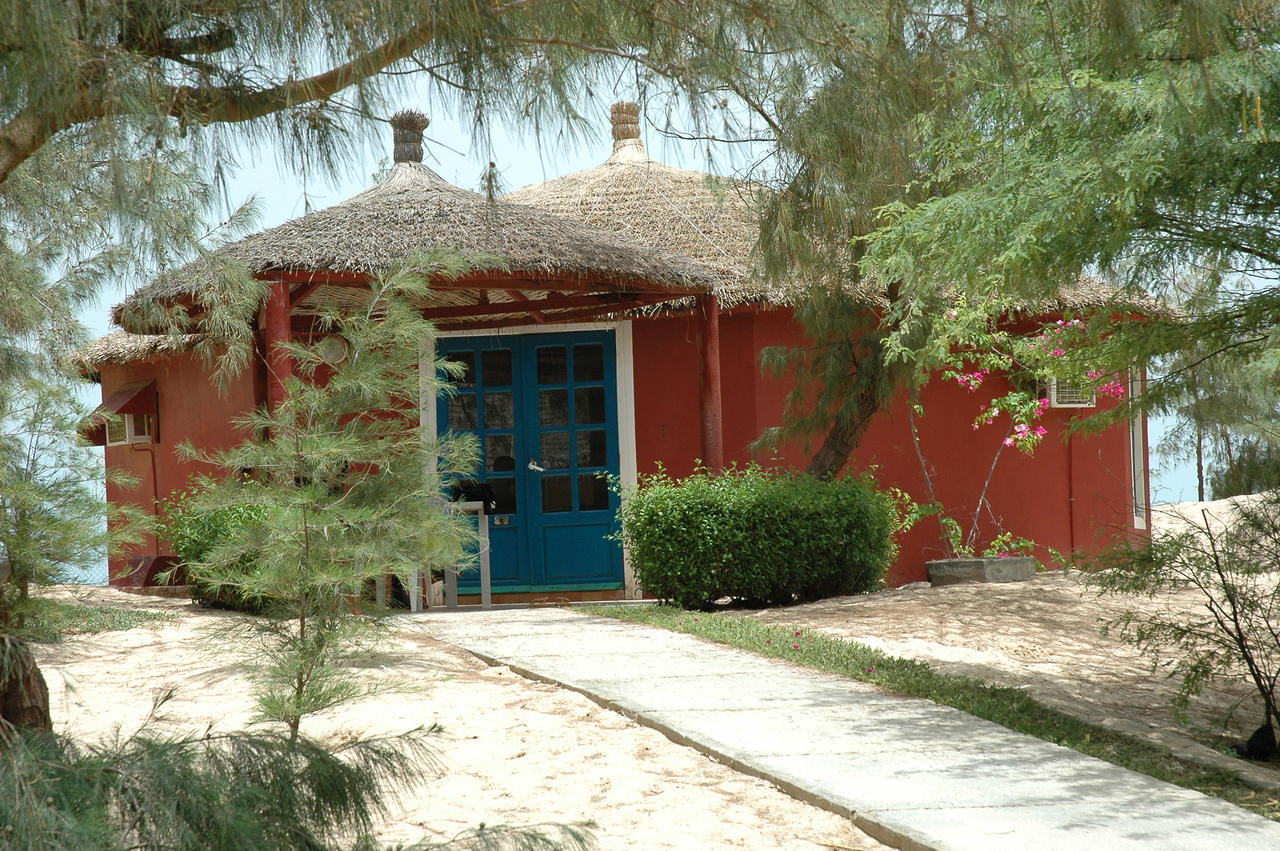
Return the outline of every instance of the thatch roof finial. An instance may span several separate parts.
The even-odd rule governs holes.
[[[612,126],[613,154],[609,159],[648,159],[643,143],[640,139],[640,106],[633,102],[624,101],[613,104],[610,113]]]
[[[393,157],[394,162],[414,162],[421,163],[423,158],[423,132],[429,124],[429,119],[421,113],[413,110],[405,110],[392,115],[388,122],[392,125],[394,138]]]

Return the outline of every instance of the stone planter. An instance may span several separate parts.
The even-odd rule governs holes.
[[[926,561],[927,577],[933,586],[968,583],[1009,582],[1026,580],[1035,574],[1037,567],[1037,559],[1027,556],[1002,558],[963,558]]]

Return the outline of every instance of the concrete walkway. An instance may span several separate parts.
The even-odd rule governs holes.
[[[828,675],[681,634],[555,609],[430,614],[406,619],[408,625],[524,675],[569,687],[740,770],[769,780],[797,798],[851,817],[859,827],[887,844],[910,849],[1154,849],[1280,849],[1280,825],[1214,798],[1149,778],[925,700],[892,695],[867,684]]]

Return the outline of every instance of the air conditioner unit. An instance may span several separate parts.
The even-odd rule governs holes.
[[[1065,379],[1053,379],[1049,386],[1049,396],[1051,408],[1087,408],[1096,406],[1096,395],[1093,389]]]

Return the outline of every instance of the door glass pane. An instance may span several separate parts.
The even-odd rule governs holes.
[[[497,434],[485,436],[485,456],[486,470],[492,472],[510,471],[515,469],[514,452],[514,436],[510,434]]]
[[[548,432],[541,435],[541,448],[540,465],[548,470],[557,469],[565,469],[570,466],[569,449],[569,436],[567,432]]]
[[[512,350],[500,349],[482,352],[482,383],[487,386],[508,386],[512,384]]]
[[[582,474],[578,476],[579,500],[579,510],[600,510],[608,508],[608,485],[606,479],[595,474]]]
[[[570,476],[559,475],[561,476],[543,476],[541,479],[543,511],[547,513],[572,511],[572,485]]]
[[[445,360],[452,363],[461,365],[463,371],[460,376],[454,377],[453,371],[446,371],[444,377],[458,386],[473,386],[475,379],[474,352],[458,352],[447,355]]]
[[[574,380],[579,382],[588,381],[602,381],[604,377],[603,346],[597,344],[575,346],[573,351],[574,365]]]
[[[606,466],[606,432],[602,430],[587,430],[576,433],[577,453],[577,466],[582,467],[591,467]]]
[[[512,392],[484,393],[484,416],[486,429],[514,428]]]
[[[539,390],[539,425],[546,426],[567,425],[569,421],[568,406],[568,391],[565,389]]]
[[[486,482],[492,487],[495,506],[493,513],[498,514],[515,514],[517,509],[516,487],[514,478],[506,477],[490,477]]]
[[[605,389],[601,387],[575,388],[575,420],[577,424],[592,424],[605,422]]]
[[[543,347],[537,349],[537,380],[539,384],[562,383],[567,382],[567,349],[561,345],[554,347]]]
[[[453,431],[463,431],[477,428],[477,420],[476,397],[472,394],[460,394],[449,397],[447,401],[447,414],[448,428]]]

